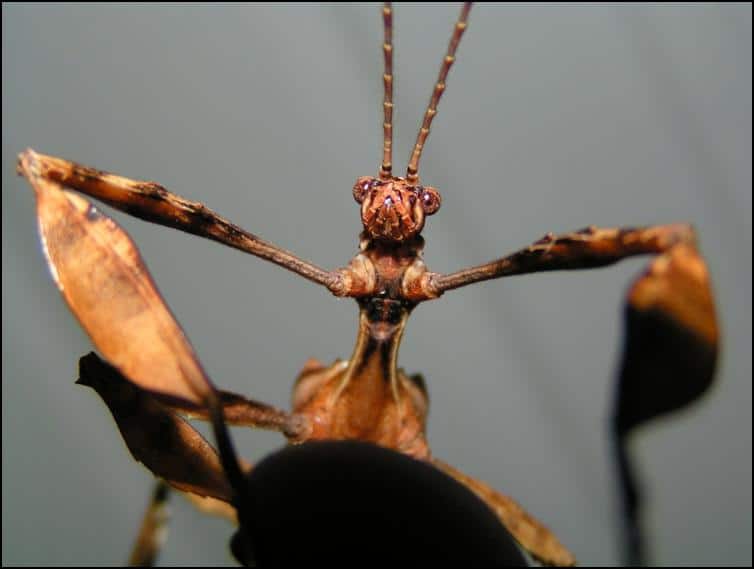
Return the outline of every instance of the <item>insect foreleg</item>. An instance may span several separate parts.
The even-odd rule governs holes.
[[[485,264],[465,269],[449,274],[435,274],[430,277],[432,289],[438,293],[486,280],[504,277],[545,271],[592,268],[611,264],[627,257],[645,254],[660,254],[668,251],[680,244],[696,249],[694,229],[686,224],[672,224],[642,228],[610,228],[606,229],[591,227],[574,232],[558,235],[548,234],[531,245],[512,254]]]
[[[172,193],[154,182],[132,180],[62,159],[37,153],[28,148],[19,157],[19,164],[33,164],[39,177],[86,194],[130,215],[161,225],[170,227],[216,241],[275,263],[309,280],[327,287],[332,290],[338,290],[341,277],[339,273],[324,270],[240,228],[198,202],[191,201]]]

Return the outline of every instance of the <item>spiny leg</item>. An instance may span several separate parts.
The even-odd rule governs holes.
[[[62,159],[37,153],[28,148],[19,157],[19,171],[31,181],[31,176],[52,181],[90,196],[126,213],[153,223],[170,227],[216,241],[272,262],[337,293],[341,284],[340,274],[322,269],[238,227],[200,203],[188,200],[170,192],[154,182],[132,180]]]
[[[659,255],[630,288],[625,311],[627,333],[613,410],[612,426],[625,525],[625,549],[628,562],[634,565],[643,564],[646,550],[641,529],[640,493],[628,449],[628,441],[635,428],[658,416],[681,408],[699,398],[712,384],[718,351],[718,329],[712,292],[707,268],[697,248],[693,228],[686,223],[642,228],[608,229],[590,228],[558,236],[549,234],[528,247],[501,259],[446,275],[427,274],[425,292],[430,299],[450,290],[485,280],[543,271],[590,268],[608,265],[630,256],[645,254]]]

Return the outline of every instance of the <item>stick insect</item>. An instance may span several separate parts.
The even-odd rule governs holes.
[[[431,379],[430,380],[431,382]]]

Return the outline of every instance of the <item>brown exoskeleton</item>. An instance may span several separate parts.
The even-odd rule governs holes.
[[[360,178],[353,189],[364,227],[359,253],[347,268],[327,272],[243,231],[195,202],[188,202],[152,183],[139,183],[29,151],[21,157],[21,169],[39,193],[40,225],[49,261],[62,292],[103,356],[129,380],[147,390],[168,394],[199,406],[206,399],[205,374],[153,286],[131,243],[120,230],[80,198],[60,191],[60,185],[84,192],[132,214],[216,240],[267,259],[328,288],[334,295],[355,297],[360,305],[359,332],[352,358],[326,367],[314,362],[303,371],[297,383],[292,415],[241,399],[234,399],[236,415],[226,414],[226,421],[280,429],[294,442],[318,439],[356,439],[373,442],[425,460],[433,460],[423,432],[427,398],[422,385],[403,374],[397,367],[397,352],[407,317],[416,304],[439,297],[445,291],[485,279],[545,270],[594,267],[637,254],[660,254],[632,290],[629,309],[640,316],[658,315],[699,345],[705,364],[714,359],[716,329],[705,268],[695,248],[692,230],[683,224],[642,229],[591,229],[557,236],[549,235],[517,253],[488,264],[446,275],[429,272],[421,261],[422,239],[420,235],[426,216],[435,212],[440,202],[439,193],[418,180],[419,159],[469,12],[466,6],[458,23],[404,179],[392,176],[391,150],[392,72],[391,10],[386,7],[385,142],[382,168],[378,178]],[[441,466],[488,501],[522,545],[543,561],[565,565],[573,560],[548,531],[520,511],[514,503],[485,486],[436,461]],[[135,452],[155,473],[182,489],[227,498],[220,479],[201,482],[180,480],[174,466],[165,471],[157,448],[154,462]],[[656,411],[641,413],[634,407],[620,415],[624,430]],[[623,379],[627,390],[650,372],[642,370]],[[112,397],[113,389],[102,394],[114,410],[121,404]],[[177,400],[172,408],[185,411],[186,405]],[[709,364],[699,374],[710,377]],[[120,425],[128,441],[129,430]]]

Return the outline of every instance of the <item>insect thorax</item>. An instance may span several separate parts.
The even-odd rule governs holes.
[[[422,258],[424,240],[419,234],[402,241],[394,241],[372,237],[366,229],[360,236],[360,251],[350,262],[348,266],[338,270],[338,288],[331,288],[335,295],[352,297],[360,301],[369,298],[405,301],[411,305],[440,296],[432,287],[431,277]]]

